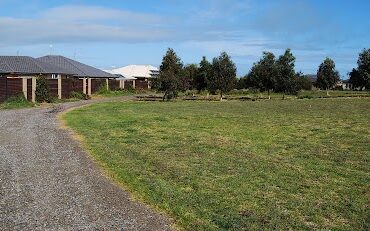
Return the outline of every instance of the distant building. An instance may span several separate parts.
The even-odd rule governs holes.
[[[336,87],[337,88],[342,88],[344,90],[351,90],[353,89],[353,85],[348,81],[350,80],[341,80],[337,82]]]
[[[336,84],[336,88],[342,88],[344,90],[356,90],[358,91],[365,90],[365,87],[361,88],[362,87],[354,87],[352,83],[351,84],[349,80],[341,80]]]
[[[98,91],[105,83],[112,88],[110,89],[119,88],[118,81],[116,81],[116,76],[93,67],[76,61],[62,56],[47,56],[36,58],[25,56],[0,56],[0,102],[14,96],[22,95],[27,99],[34,102],[36,99],[36,92],[37,78],[42,76],[47,79],[49,90],[51,96],[59,99],[70,98],[73,92],[81,92],[90,95]]]
[[[134,88],[150,89],[151,87],[151,81],[159,76],[159,69],[156,67],[149,65],[129,65],[127,66],[115,69],[108,71],[110,73],[116,75],[121,76],[120,80],[124,80],[127,82],[132,82]]]
[[[339,80],[333,87],[333,88],[338,89],[349,90],[353,90],[355,89],[351,83],[350,84],[349,80]],[[318,89],[316,85],[317,79],[317,75],[313,74],[309,74],[311,75],[305,75],[305,77],[309,79],[311,81],[313,88],[312,86],[312,90],[316,90]],[[361,90],[358,88],[356,88],[356,90]]]

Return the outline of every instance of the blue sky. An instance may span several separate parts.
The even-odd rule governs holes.
[[[358,54],[362,49],[370,47],[370,1],[366,0],[270,0],[201,0],[125,1],[91,1],[29,0],[0,0],[0,55],[27,55],[37,57],[52,53],[66,56],[97,67],[106,69],[132,64],[150,64],[159,66],[164,53],[168,47],[174,48],[185,64],[198,63],[203,55],[210,60],[222,51],[229,52],[237,66],[239,75],[246,75],[252,64],[260,59],[262,51],[272,51],[278,56],[287,48],[291,48],[297,59],[296,70],[307,74],[316,72],[317,68],[325,57],[333,58],[342,76],[347,79],[346,75],[356,64]]]

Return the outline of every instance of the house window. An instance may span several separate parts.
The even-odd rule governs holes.
[[[52,74],[51,77],[51,79],[57,79],[61,78],[61,75],[59,74]]]

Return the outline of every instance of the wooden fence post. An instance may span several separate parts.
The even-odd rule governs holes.
[[[58,79],[58,98],[61,99],[62,99],[62,79],[61,75]]]
[[[35,103],[36,101],[36,79],[37,79],[36,77],[32,77],[32,102]]]
[[[83,85],[82,83],[83,87],[83,92],[86,96],[87,91],[86,93],[86,78],[83,78]]]
[[[22,89],[25,99],[27,99],[27,78],[22,78]]]
[[[91,96],[91,78],[86,79],[88,80],[88,94],[87,92],[88,96]]]

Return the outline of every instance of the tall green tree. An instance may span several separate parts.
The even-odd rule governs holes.
[[[349,81],[353,86],[355,88],[360,88],[362,90],[367,84],[364,78],[361,76],[359,71],[358,70],[358,69],[353,68],[351,72],[349,74],[350,78]]]
[[[256,63],[255,63],[251,69],[250,73],[248,74],[249,82],[253,87],[258,89],[262,91],[267,91],[268,93],[269,99],[270,97],[270,91],[274,89],[275,89],[276,83],[277,69],[275,63],[276,63],[275,56],[273,53],[269,52],[263,52],[263,57]]]
[[[223,98],[223,94],[230,91],[231,90],[235,87],[237,81],[236,74],[237,69],[234,63],[226,52],[222,52],[219,57],[214,58],[212,63],[213,75],[210,81],[209,80],[210,85],[213,89],[211,90],[219,90],[221,95],[221,99]]]
[[[364,85],[359,87],[365,87],[369,88],[370,86],[370,48],[368,49],[364,49],[359,55],[357,62],[358,67],[358,71],[362,80],[361,83]]]
[[[159,76],[156,81],[155,85],[158,90],[164,91],[164,93],[163,100],[172,98],[177,97],[180,83],[179,83],[182,72],[183,64],[173,49],[169,48],[163,58],[162,63],[160,67],[160,71]]]
[[[193,88],[194,83],[197,75],[198,75],[198,66],[195,64],[188,64],[183,68],[182,73],[180,79],[180,89],[181,91],[185,91]]]
[[[336,83],[340,80],[339,76],[339,72],[336,70],[334,61],[331,59],[327,57],[323,62],[324,63],[321,63],[317,72],[317,80],[316,84],[320,89],[324,89],[327,91],[327,95],[329,95],[328,90],[334,87]]]
[[[194,79],[193,86],[193,88],[197,89],[198,91],[199,92],[206,89],[207,87],[207,83],[209,78],[211,78],[212,74],[212,64],[205,58],[207,57],[203,57],[199,65],[199,68],[197,74]]]
[[[284,95],[288,93],[296,93],[298,84],[297,83],[297,75],[295,71],[295,58],[290,49],[286,49],[286,50],[283,55],[279,56],[278,60],[276,62],[277,73],[276,80],[276,85],[275,90],[278,92],[282,92],[285,94]]]

